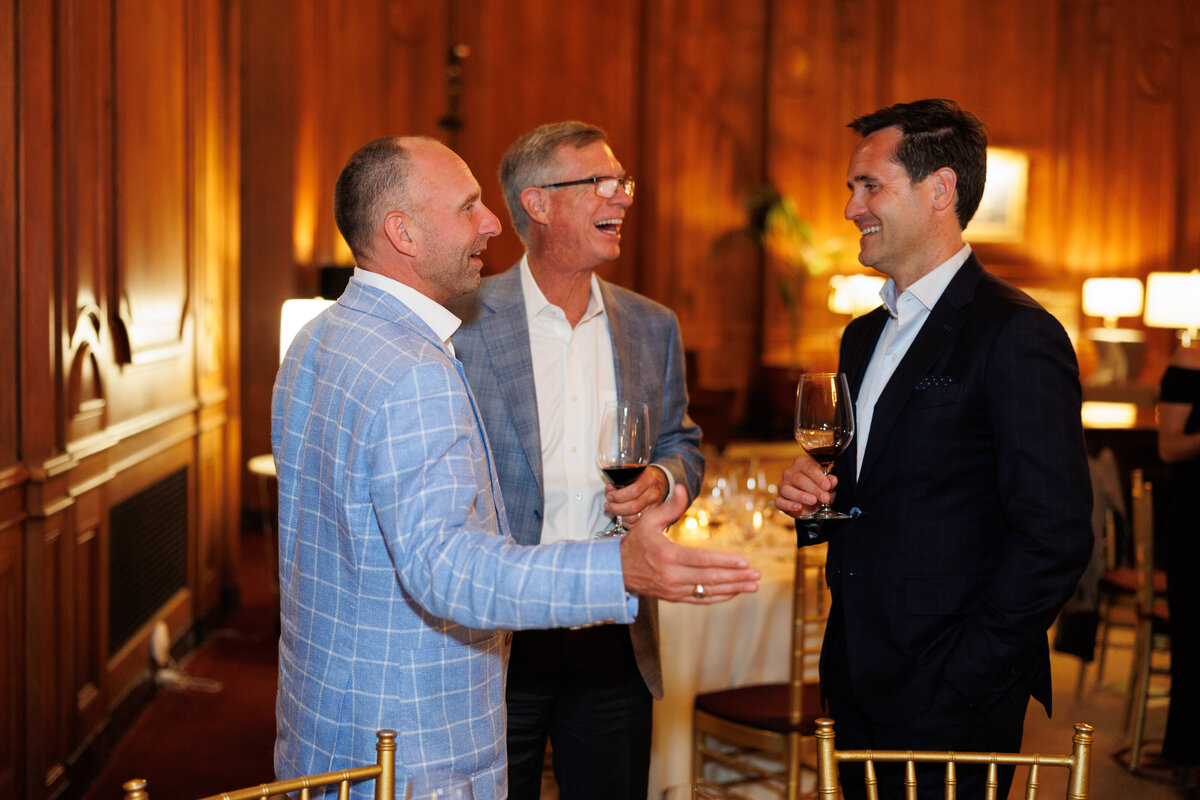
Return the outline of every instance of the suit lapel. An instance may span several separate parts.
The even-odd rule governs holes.
[[[937,302],[902,360],[892,375],[875,405],[867,445],[862,466],[858,473],[858,484],[865,482],[876,463],[893,426],[916,385],[943,353],[963,324],[968,313],[967,307],[982,273],[982,267],[972,254],[957,272]],[[875,348],[864,348],[863,371]]]
[[[840,369],[846,373],[850,387],[851,401],[856,404],[870,360],[888,317],[887,310],[880,306],[866,316],[860,324],[851,329],[857,341],[847,342],[846,352],[853,355],[853,363],[843,363]],[[838,462],[837,473],[844,492],[853,497],[857,473],[857,443],[853,439]],[[867,434],[856,427],[856,437]]]
[[[479,326],[502,397],[531,471],[541,492],[544,488],[539,425],[535,393],[531,392],[533,370],[524,298],[521,290],[519,269],[513,268],[483,285],[482,303],[488,313],[481,317]]]
[[[639,345],[634,329],[636,326],[630,324],[626,310],[616,297],[607,282],[600,280],[600,289],[604,302],[612,339],[616,390],[617,398],[645,402],[641,389],[645,384],[643,377],[643,359],[638,357]],[[652,441],[656,432],[652,431]],[[652,412],[651,419],[656,418]]]

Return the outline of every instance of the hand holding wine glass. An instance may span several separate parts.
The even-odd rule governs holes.
[[[797,391],[795,426],[795,438],[808,454],[821,465],[823,471],[827,474],[839,455],[843,452],[853,438],[854,430],[853,406],[845,373],[810,373],[802,376]],[[849,515],[833,511],[827,503],[815,512],[797,518],[805,520],[848,519]]]
[[[650,463],[649,414],[646,404],[625,401],[606,404],[601,424],[597,455],[597,464],[608,480],[620,489],[634,482]],[[628,532],[622,522],[621,517],[617,515],[613,525],[597,536],[619,536]]]

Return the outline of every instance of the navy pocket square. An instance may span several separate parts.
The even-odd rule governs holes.
[[[943,387],[955,384],[955,379],[949,376],[931,375],[925,375],[916,385],[914,389],[918,391],[936,387]]]

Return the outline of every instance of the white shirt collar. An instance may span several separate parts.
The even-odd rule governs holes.
[[[522,291],[526,308],[527,322],[533,321],[547,308],[552,306],[536,282],[528,263],[528,253],[522,255],[519,265]],[[580,321],[586,321],[597,315],[605,312],[604,301],[600,290],[598,278],[593,273],[590,277],[590,292],[588,305]]]
[[[402,302],[433,330],[436,335],[454,352],[449,340],[451,336],[461,324],[461,319],[440,304],[410,286],[378,273],[355,266],[353,278],[365,284],[386,292],[392,295]]]
[[[918,280],[905,290],[905,294],[910,294],[928,310],[932,309],[950,282],[972,252],[969,243],[965,243],[961,249],[936,268]],[[894,280],[890,276],[880,292],[880,296],[888,313],[894,318],[898,316],[898,307],[899,301]]]

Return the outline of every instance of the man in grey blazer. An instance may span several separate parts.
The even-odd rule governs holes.
[[[601,129],[578,121],[543,125],[519,138],[501,160],[500,179],[514,226],[528,250],[519,263],[451,306],[464,321],[453,340],[484,420],[515,539],[526,545],[581,538],[604,529],[611,515],[633,516],[659,503],[679,484],[694,498],[705,466],[699,450],[700,432],[687,416],[683,350],[676,316],[658,303],[596,278],[593,271],[620,255],[620,229],[633,199],[634,183],[613,154]],[[645,599],[632,625],[614,624],[571,630],[520,631],[514,637],[507,692],[510,798],[538,798],[547,737],[552,743],[555,774],[563,800],[647,797],[652,699],[662,695],[656,602]],[[618,398],[645,402],[650,412],[653,467],[625,489],[606,487],[594,459],[604,402]]]

